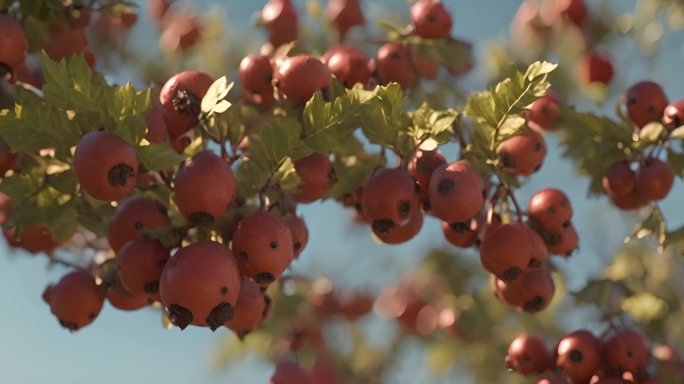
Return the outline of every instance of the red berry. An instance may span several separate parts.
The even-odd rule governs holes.
[[[579,238],[574,226],[571,224],[568,226],[563,228],[562,231],[551,234],[550,238],[545,242],[549,253],[558,255],[568,257],[579,247]]]
[[[290,230],[283,224],[279,218],[268,212],[257,212],[246,217],[241,220],[234,232],[232,242],[232,248],[238,260],[240,270],[245,276],[253,279],[259,284],[270,284],[280,277],[293,259],[293,239]]]
[[[363,13],[359,0],[330,0],[327,5],[326,14],[327,20],[337,28],[340,34],[341,40],[344,39],[349,29],[355,26],[365,24],[365,21]]]
[[[633,190],[624,195],[616,195],[610,196],[612,203],[617,207],[622,210],[632,210],[637,209],[643,207],[649,203],[649,200],[640,194],[636,187]]]
[[[554,188],[545,188],[536,192],[531,198],[528,205],[528,214],[530,219],[534,221],[543,228],[554,233],[559,233],[565,228],[571,225],[570,221],[573,214],[572,206],[566,194],[559,190]]]
[[[663,124],[670,130],[672,130],[681,126],[684,125],[684,99],[680,99],[667,105],[664,111],[662,119]]]
[[[429,80],[435,80],[438,76],[439,68],[439,64],[428,58],[420,55],[414,52],[411,56],[413,66],[417,74],[422,77]]]
[[[563,375],[574,382],[585,382],[589,380],[599,368],[602,363],[600,347],[600,342],[594,335],[585,330],[579,330],[572,333],[566,336],[558,342],[556,365],[560,368]]]
[[[148,0],[148,9],[151,16],[155,19],[160,19],[166,14],[172,3],[172,0]]]
[[[128,242],[118,251],[116,256],[118,267],[118,275],[123,288],[130,293],[137,296],[148,296],[158,301],[159,283],[161,275],[163,269],[170,256],[170,250],[158,241],[147,237],[143,237]]]
[[[208,326],[213,332],[233,317],[234,307],[237,301],[240,289],[240,276],[235,258],[229,250],[219,243],[213,242],[202,242],[190,245],[180,249],[166,264],[162,273],[159,288],[161,299],[170,321],[181,329],[185,329],[190,324],[204,327]]]
[[[214,81],[214,79],[206,73],[198,71],[184,71],[173,76],[163,86],[160,93],[160,100],[164,113],[164,118],[171,138],[175,138],[190,130],[197,123],[197,119],[200,109],[200,104],[207,91]]]
[[[480,210],[484,204],[483,193],[483,182],[481,176],[465,161],[461,160],[448,164],[444,164],[434,169],[430,178],[429,191],[429,203],[434,215],[444,221],[451,223],[464,222],[474,217]]]
[[[564,16],[574,23],[576,26],[581,26],[587,18],[588,14],[587,8],[583,0],[559,0],[555,2],[555,11]]]
[[[368,182],[363,191],[361,202],[363,212],[365,216],[372,225],[375,233],[387,233],[394,225],[400,225],[413,217],[415,212],[420,210],[419,199],[415,189],[415,181],[406,171],[399,169],[384,169],[375,173]]]
[[[195,14],[191,13],[169,14],[162,20],[160,40],[160,45],[163,50],[170,52],[176,52],[188,50],[198,43],[202,35],[201,22]]]
[[[49,26],[49,39],[42,47],[52,60],[58,61],[76,54],[85,53],[88,48],[88,42],[84,30],[80,29],[72,29],[63,24],[54,23]]]
[[[267,29],[270,43],[275,47],[297,40],[297,14],[290,0],[270,0],[263,8],[261,12],[261,19]]]
[[[407,168],[410,175],[415,179],[417,184],[420,188],[420,197],[424,204],[429,205],[429,185],[431,176],[435,169],[444,164],[446,164],[446,159],[441,153],[436,150],[429,151],[425,150],[417,149]]]
[[[344,46],[338,46],[332,48],[326,52],[322,59],[330,71],[335,77],[339,81],[347,88],[352,88],[355,84],[359,83],[365,86],[368,83],[372,73],[368,65],[368,58],[364,52],[355,48]]]
[[[298,176],[300,177],[301,182],[299,186],[299,191],[295,196],[298,202],[305,203],[311,203],[325,196],[328,192],[335,180],[335,171],[331,162],[327,156],[319,153],[315,153],[304,158],[298,160],[293,163]]]
[[[133,311],[144,307],[149,304],[149,298],[145,295],[133,295],[123,288],[117,278],[117,281],[107,289],[106,297],[112,306],[118,309],[126,311]]]
[[[275,371],[268,384],[313,384],[311,376],[299,365],[297,363],[284,361],[277,364]]]
[[[309,235],[307,226],[302,218],[292,214],[285,219],[284,222],[289,229],[291,233],[293,241],[293,246],[294,256],[296,259],[305,248],[308,243],[308,239]]]
[[[300,55],[287,58],[276,70],[274,76],[274,83],[279,95],[293,105],[301,105],[306,103],[313,96],[316,91],[321,91],[325,99],[331,96],[332,76],[327,67],[319,60],[314,57],[307,55]]]
[[[115,253],[127,242],[141,237],[144,229],[169,225],[170,221],[167,215],[167,209],[160,202],[148,198],[138,197],[130,197],[118,206],[109,224],[107,232],[107,239],[110,246]]]
[[[480,246],[480,259],[485,269],[500,279],[509,283],[514,281],[530,268],[537,268],[546,257],[546,250],[541,239],[537,233],[524,224],[517,222],[513,222],[499,227],[485,237]]]
[[[495,284],[496,288],[496,292],[500,299],[519,310],[527,312],[538,312],[546,308],[552,299],[555,291],[555,285],[550,274],[546,269],[540,268],[535,268],[527,271],[514,281],[510,283],[497,279]]]
[[[95,131],[87,134],[77,144],[73,159],[73,168],[77,179],[83,190],[96,199],[107,201],[115,201],[126,197],[135,189],[137,172],[140,164],[134,147],[121,139],[113,133],[101,131]]]
[[[28,42],[21,25],[13,18],[7,15],[0,15],[0,65],[8,66],[11,71],[22,62],[27,53],[28,47]]]
[[[504,170],[515,175],[528,176],[537,171],[541,168],[547,152],[547,148],[543,136],[534,130],[527,128],[525,133],[510,138],[501,143],[497,151],[500,155]]]
[[[397,82],[405,90],[411,88],[415,79],[415,75],[411,58],[411,54],[409,48],[404,44],[391,42],[387,43],[380,47],[378,51],[376,64],[377,72],[376,76],[379,84],[386,85],[392,82]]]
[[[418,208],[407,221],[401,224],[391,226],[389,229],[373,227],[374,234],[383,242],[389,244],[398,244],[406,242],[416,236],[421,230],[424,220],[422,211]]]
[[[152,143],[165,143],[168,139],[168,133],[166,124],[164,120],[164,115],[161,106],[157,104],[153,104],[146,117],[147,131],[145,137],[146,140]]]
[[[449,38],[452,26],[452,18],[450,14],[444,6],[444,3],[433,0],[419,0],[411,7],[411,17],[413,26],[416,34],[424,38]]]
[[[467,248],[476,244],[478,232],[476,227],[477,225],[477,220],[468,220],[470,221],[455,223],[450,223],[443,221],[440,224],[446,240],[453,245],[460,248]]]
[[[19,158],[17,154],[12,152],[10,147],[4,140],[0,139],[0,178],[4,177],[5,173],[11,169],[15,167]]]
[[[554,90],[548,90],[546,95],[536,100],[529,108],[526,112],[526,116],[529,122],[531,127],[539,127],[544,130],[550,131],[555,129],[555,125],[559,119],[559,111],[562,101],[559,95]]]
[[[272,84],[273,72],[273,67],[269,57],[265,55],[247,55],[241,62],[239,68],[239,78],[243,88],[253,93],[263,93],[272,92],[273,88]]]
[[[633,191],[635,187],[635,174],[631,168],[628,160],[623,160],[612,164],[605,175],[602,180],[602,184],[606,192],[611,196],[623,196]]]
[[[543,340],[535,336],[524,334],[515,338],[509,346],[505,361],[509,369],[523,375],[528,375],[544,372],[549,365],[552,357]]]
[[[669,164],[660,160],[651,158],[642,162],[636,172],[636,188],[640,195],[647,199],[652,201],[664,199],[669,193],[672,187],[674,180],[674,174]]]
[[[631,86],[627,91],[625,95],[625,100],[627,109],[627,113],[630,119],[637,127],[641,128],[651,122],[655,122],[660,121],[663,116],[663,112],[668,104],[668,99],[660,85],[651,81],[642,81]]]
[[[646,340],[642,335],[635,331],[630,329],[622,329],[603,342],[603,350],[604,362],[608,372],[614,375],[619,375],[625,372],[629,372],[638,377],[642,376],[645,372],[650,363],[651,357],[651,350]]]
[[[199,153],[192,158],[185,161],[176,176],[174,188],[174,200],[180,211],[187,220],[194,224],[209,225],[224,214],[229,205],[236,197],[237,183],[229,164],[219,156],[208,150]]]
[[[4,232],[5,237],[11,246],[20,247],[31,253],[51,252],[61,244],[54,241],[50,230],[46,227],[40,224],[24,228],[20,236],[16,237],[16,227],[12,227],[11,229],[5,229]]]
[[[608,85],[614,76],[614,70],[611,58],[603,54],[593,52],[582,59],[580,70],[582,81],[586,83],[592,83],[596,82]]]
[[[260,285],[249,279],[242,277],[240,291],[238,299],[234,309],[234,314],[233,318],[225,323],[226,326],[235,332],[241,337],[255,330],[259,324],[263,321],[266,308],[266,302],[264,294],[261,290]]]
[[[102,286],[98,286],[93,276],[86,270],[79,269],[68,274],[62,277],[62,279],[49,290],[49,304],[52,312],[63,327],[73,332],[78,330],[88,325],[97,317],[101,310],[105,297],[105,290]]]

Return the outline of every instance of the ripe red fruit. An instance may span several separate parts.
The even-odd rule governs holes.
[[[480,259],[485,269],[507,283],[513,282],[530,268],[537,268],[546,257],[546,250],[541,239],[537,233],[524,224],[517,222],[513,222],[499,227],[485,237],[480,246]]]
[[[294,162],[295,169],[301,181],[299,187],[299,191],[295,196],[298,202],[305,203],[311,203],[325,196],[336,179],[335,172],[333,165],[327,156],[319,153],[315,153],[304,158],[298,160]]]
[[[222,325],[233,317],[234,307],[237,301],[240,289],[240,276],[235,258],[229,250],[219,243],[213,242],[203,242],[190,245],[180,249],[166,264],[162,273],[159,288],[161,299],[170,321],[182,330],[191,324],[204,327],[208,326],[213,331]]]
[[[269,284],[275,281],[285,270],[293,258],[293,239],[290,230],[281,221],[278,217],[268,212],[258,212],[248,216],[241,220],[234,232],[232,242],[232,248],[238,260],[240,270],[245,276],[253,279],[259,284]]]
[[[511,370],[523,375],[530,375],[536,373],[542,373],[550,364],[552,357],[543,340],[533,335],[524,334],[515,338],[509,346],[507,354],[505,359],[507,367]]]
[[[164,246],[157,240],[146,237],[141,238],[129,241],[117,252],[116,256],[118,268],[118,275],[123,288],[130,293],[134,295],[146,295],[156,300],[159,290],[159,281],[162,271],[170,256],[170,250]]]
[[[420,231],[422,227],[424,219],[422,211],[418,208],[407,221],[401,224],[391,226],[388,230],[384,230],[384,228],[373,228],[374,233],[382,242],[389,244],[398,244],[406,242],[416,236]]]
[[[583,82],[588,83],[592,83],[596,82],[608,85],[614,76],[614,70],[611,58],[603,54],[593,52],[583,58],[580,67],[580,75]]]
[[[603,351],[604,363],[609,373],[613,375],[620,375],[625,372],[629,372],[638,377],[644,374],[651,360],[651,353],[650,348],[646,340],[642,335],[635,331],[630,329],[622,329],[603,342]]]
[[[565,228],[571,225],[570,221],[573,214],[572,206],[566,194],[559,190],[554,188],[545,188],[536,192],[531,198],[528,205],[528,214],[530,219],[534,221],[543,228],[554,233],[560,233]]]
[[[337,28],[340,34],[340,39],[344,40],[348,30],[355,26],[366,24],[359,0],[330,0],[327,5],[326,14],[327,20]]]
[[[555,3],[555,12],[565,17],[571,21],[578,26],[581,26],[587,18],[588,14],[587,8],[583,0],[556,0]]]
[[[168,134],[163,112],[161,106],[157,104],[153,104],[146,117],[146,121],[147,129],[145,137],[146,140],[152,143],[165,143],[168,139]]]
[[[118,309],[126,311],[133,311],[144,307],[149,304],[149,298],[145,295],[133,295],[124,289],[121,285],[117,276],[117,281],[107,289],[106,297],[112,306]]]
[[[42,47],[52,60],[58,61],[76,54],[84,54],[91,68],[95,65],[93,59],[88,60],[88,53],[92,56],[88,48],[88,42],[84,30],[80,29],[72,29],[63,24],[54,23],[49,26],[49,39]]]
[[[4,177],[5,173],[14,167],[17,163],[18,157],[16,153],[12,153],[9,146],[4,140],[0,139],[0,178]]]
[[[610,196],[612,203],[617,207],[622,210],[632,210],[640,208],[648,204],[649,200],[642,196],[635,187],[633,190],[624,195],[614,195]]]
[[[400,43],[391,42],[385,44],[380,47],[377,54],[376,69],[377,80],[380,85],[386,85],[392,82],[397,82],[405,90],[411,88],[415,79],[415,75],[410,51],[408,47]]]
[[[175,52],[188,50],[194,46],[199,42],[202,33],[201,28],[201,20],[193,13],[178,13],[168,15],[162,20],[160,40],[160,45],[163,50],[170,52]]]
[[[512,137],[500,144],[497,151],[500,156],[504,170],[515,175],[528,176],[537,171],[541,168],[547,152],[547,148],[543,136],[532,129],[527,128],[523,134]]]
[[[521,311],[530,312],[538,312],[546,308],[552,299],[555,292],[555,285],[550,274],[546,269],[540,268],[535,268],[527,271],[514,281],[510,283],[497,279],[495,283],[496,292],[498,297],[509,305]]]
[[[375,173],[364,188],[361,200],[362,210],[365,216],[372,225],[375,234],[387,233],[394,225],[400,225],[414,216],[415,212],[420,209],[419,201],[414,180],[406,171],[399,169],[384,169]]]
[[[203,72],[197,71],[184,71],[173,76],[165,83],[160,92],[160,101],[164,111],[164,118],[171,138],[176,138],[191,129],[197,122],[201,101],[214,80],[211,76]]]
[[[22,62],[27,53],[28,47],[28,41],[20,24],[10,16],[6,15],[0,15],[0,66],[5,66],[12,70]]]
[[[446,240],[454,246],[462,248],[467,248],[476,244],[478,232],[477,229],[477,220],[468,220],[470,221],[455,223],[450,223],[443,221],[440,224]]]
[[[232,330],[242,337],[253,331],[264,319],[264,314],[266,307],[266,302],[264,297],[264,293],[260,290],[260,285],[249,279],[242,277],[240,291],[238,299],[234,309],[234,314],[233,318],[225,323],[226,327]]]
[[[423,202],[424,208],[429,208],[429,185],[431,176],[435,169],[444,164],[446,164],[446,159],[441,153],[436,150],[429,151],[425,150],[417,149],[407,168],[409,173],[415,180],[420,189],[420,197]]]
[[[274,76],[274,83],[279,95],[293,105],[301,105],[307,102],[313,96],[316,91],[321,91],[325,99],[331,96],[332,76],[327,67],[318,59],[309,55],[298,55],[296,56],[287,58],[282,64],[277,67]]]
[[[657,159],[649,158],[642,162],[636,172],[635,181],[636,179],[636,188],[640,195],[649,200],[663,200],[668,194],[672,187],[674,180],[674,174],[669,164]]]
[[[169,225],[170,221],[167,215],[167,209],[160,202],[148,198],[138,197],[131,197],[118,206],[109,224],[107,232],[107,239],[110,246],[115,253],[127,242],[141,237],[144,229]]]
[[[684,99],[680,99],[673,102],[666,106],[663,113],[662,122],[670,131],[681,126],[684,125]]]
[[[268,32],[270,42],[274,47],[278,47],[282,45],[296,40],[298,35],[297,26],[297,14],[290,0],[270,0],[263,8],[261,12],[261,19],[265,26]]]
[[[239,72],[239,78],[243,88],[253,93],[259,94],[264,93],[273,92],[272,77],[273,79],[273,67],[269,57],[265,55],[248,55],[240,61]]]
[[[275,371],[268,384],[313,384],[311,377],[301,366],[294,362],[289,362],[285,361],[277,364]]]
[[[579,243],[579,238],[574,225],[570,224],[570,225],[562,229],[562,231],[551,234],[547,240],[546,245],[549,253],[567,257],[571,255],[578,247]]]
[[[663,116],[663,112],[668,104],[668,99],[660,85],[651,81],[641,81],[631,86],[627,91],[625,95],[625,99],[628,117],[637,127],[641,128],[651,122],[658,122]]]
[[[429,189],[429,202],[434,215],[444,221],[451,223],[464,222],[474,217],[480,210],[484,204],[483,193],[483,182],[481,177],[466,161],[462,160],[448,164],[444,164],[434,169],[430,178]]]
[[[28,54],[24,59],[24,61],[14,67],[16,78],[21,81],[37,88],[42,88],[44,84],[44,79],[41,62],[36,54]]]
[[[368,64],[368,58],[364,52],[355,48],[344,46],[338,46],[332,48],[326,52],[322,59],[330,71],[335,77],[339,81],[347,88],[352,88],[355,84],[359,83],[365,86],[368,82],[372,74]]]
[[[612,164],[603,178],[602,183],[605,190],[610,196],[622,196],[627,194],[634,190],[635,186],[635,174],[631,168],[628,160],[623,160]]]
[[[292,214],[285,219],[284,222],[291,232],[293,243],[294,258],[297,258],[300,254],[305,248],[308,243],[308,239],[309,235],[307,226],[302,218]]]
[[[416,34],[424,38],[449,38],[452,26],[452,18],[450,14],[444,6],[444,3],[433,0],[419,0],[411,7],[411,17],[413,26]]]
[[[96,199],[107,201],[115,201],[126,197],[135,189],[137,172],[140,164],[135,150],[132,145],[124,141],[113,133],[101,131],[94,131],[85,135],[78,143],[73,158],[73,167],[77,180],[83,190]]]
[[[55,242],[49,229],[43,225],[37,224],[24,229],[19,237],[15,237],[16,231],[16,227],[4,230],[5,237],[11,246],[20,247],[31,253],[50,252],[60,245],[60,243]]]
[[[49,289],[48,298],[51,311],[59,321],[63,327],[73,332],[78,330],[88,325],[97,317],[101,310],[105,297],[105,290],[102,286],[98,286],[93,276],[87,270],[79,269],[68,274],[62,277],[60,281]]]
[[[566,336],[558,342],[556,364],[564,376],[574,382],[587,382],[594,374],[598,370],[602,363],[600,347],[600,342],[595,336],[588,331],[584,330],[578,330]]]
[[[554,90],[548,90],[546,95],[536,100],[527,110],[525,115],[529,122],[531,127],[539,127],[544,130],[550,131],[555,129],[555,125],[559,118],[559,109],[562,103],[560,96]]]
[[[224,213],[236,196],[237,182],[229,164],[220,157],[208,150],[199,153],[192,158],[185,161],[176,176],[174,188],[174,200],[180,211],[189,222],[200,225],[210,225]]]

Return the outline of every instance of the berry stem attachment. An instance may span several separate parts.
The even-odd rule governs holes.
[[[500,185],[514,206],[516,213],[518,222],[522,222],[522,216],[523,216],[521,208],[513,190],[511,188],[507,181],[503,178],[497,169],[496,175],[498,179]]]

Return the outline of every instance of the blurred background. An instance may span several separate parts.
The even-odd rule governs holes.
[[[266,383],[274,370],[272,363],[257,355],[235,356],[225,350],[235,347],[235,337],[225,328],[213,333],[204,328],[164,329],[159,309],[146,309],[129,313],[113,309],[108,303],[94,324],[72,335],[60,327],[40,297],[46,283],[56,281],[66,270],[61,267],[48,268],[46,258],[8,249],[4,241],[0,246],[0,302],[3,308],[0,324],[0,382],[25,384],[60,383],[80,384],[115,383]],[[367,228],[354,225],[349,211],[332,201],[301,206],[298,212],[305,217],[310,230],[310,244],[291,269],[292,275],[326,276],[338,287],[377,293],[385,286],[392,284],[418,265],[430,249],[451,249],[443,238],[438,221],[428,219],[419,236],[400,246],[380,245],[373,240]],[[556,135],[546,136],[549,153],[542,170],[526,181],[518,197],[525,203],[538,188],[552,186],[562,188],[570,197],[575,208],[574,224],[580,234],[581,248],[571,259],[555,262],[564,285],[557,292],[580,289],[608,265],[636,220],[634,214],[622,213],[610,206],[606,198],[586,198],[588,180],[577,177],[572,163],[561,159]],[[590,95],[579,93],[571,101],[579,109],[614,115],[614,106],[623,90],[636,81],[650,79],[659,82],[672,99],[684,96],[684,77],[681,72],[684,55],[684,33],[666,29],[649,32],[658,44],[656,51],[645,52],[638,39],[629,34],[612,40],[609,47],[616,69],[616,76],[604,100],[604,107],[597,106]],[[484,89],[496,75],[492,42],[508,40],[510,23],[519,5],[520,1],[480,0],[443,0],[454,17],[454,36],[473,42],[476,61],[475,69],[457,83],[464,92]],[[212,44],[221,44],[224,56],[176,61],[166,72],[202,65],[215,74],[227,74],[235,80],[237,63],[248,50],[256,53],[266,34],[254,26],[254,15],[266,1],[222,0],[179,1],[175,6],[194,10],[223,29],[230,39],[214,39]],[[147,87],[159,43],[157,30],[148,13],[146,1],[139,0],[139,18],[126,42],[130,62],[149,60],[143,71],[129,63],[105,60],[102,68],[112,82],[122,83],[131,79],[138,88]],[[385,383],[468,383],[476,381],[473,374],[457,364],[436,375],[425,361],[435,353],[417,339],[409,339],[401,345],[401,352],[386,375]],[[358,329],[370,345],[386,346],[396,332],[395,323],[374,313],[356,322]],[[400,0],[366,1],[367,20],[390,20],[402,25],[408,23],[409,4]],[[592,309],[561,310],[561,315],[553,318],[561,328],[601,327]],[[684,207],[679,200],[684,191],[681,183],[676,183],[670,197],[660,205],[671,229],[684,225]],[[635,10],[636,0],[595,1],[587,0],[596,12],[609,7],[616,17]],[[330,349],[350,349],[343,327],[334,324],[323,332]],[[507,325],[520,326],[530,315],[512,314],[506,318]],[[443,153],[451,160],[458,154],[456,146],[445,146]],[[369,22],[366,33],[382,37],[384,33]],[[490,370],[505,370],[502,356],[489,356],[494,361],[501,361]],[[474,262],[478,256],[468,250],[462,257]],[[294,1],[300,11],[308,8],[304,1]],[[488,285],[484,272],[478,284]],[[502,334],[496,329],[492,329],[492,338]]]

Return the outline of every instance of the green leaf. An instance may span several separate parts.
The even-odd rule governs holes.
[[[273,183],[279,183],[280,187],[284,190],[290,192],[294,192],[298,191],[298,187],[301,181],[299,176],[296,172],[294,164],[290,157],[286,157],[281,163],[280,167],[275,171],[273,178]]]
[[[672,168],[674,173],[681,178],[684,177],[684,153],[675,152],[672,148],[668,147],[667,150],[667,160]]]
[[[344,150],[342,144],[361,124],[362,106],[357,93],[353,91],[349,91],[328,103],[324,100],[320,92],[316,92],[312,98],[306,103],[303,113],[303,134],[302,141],[306,147],[314,151],[322,153],[339,150]]]
[[[210,87],[201,102],[201,111],[206,115],[210,115],[216,113],[220,114],[226,112],[232,104],[227,99],[228,95],[234,86],[233,82],[228,83],[227,77],[223,76],[215,81]]]
[[[186,158],[182,155],[180,155],[167,143],[152,143],[148,145],[136,147],[137,154],[140,160],[146,168],[151,171],[159,171],[175,167]]]
[[[684,139],[684,126],[681,126],[676,128],[670,132],[669,137],[679,139]]]
[[[67,110],[80,111],[99,111],[105,103],[109,87],[101,74],[92,71],[82,54],[75,55],[56,63],[44,53],[40,57],[45,80],[43,91],[45,100],[53,106]]]
[[[296,119],[288,117],[278,118],[273,120],[263,127],[250,137],[250,159],[275,169],[281,162],[300,142],[300,134],[302,130],[302,126]]]
[[[376,155],[357,155],[346,157],[335,157],[334,166],[337,177],[337,180],[328,193],[328,196],[332,198],[338,198],[346,194],[355,192],[357,188],[365,183],[372,175],[375,169],[384,165],[384,158],[380,158]]]
[[[407,121],[402,116],[404,106],[407,101],[400,86],[396,83],[392,83],[386,86],[377,86],[369,98],[362,99],[362,121],[361,126],[365,136],[372,143],[386,146],[391,148],[395,147],[399,132],[408,130],[403,126]]]
[[[438,144],[443,144],[450,140],[453,134],[452,127],[459,115],[459,112],[453,109],[439,110],[432,109],[427,103],[423,103],[420,108],[411,115],[412,123],[408,131],[408,135],[415,138],[418,141],[424,141],[428,139],[435,140]]]
[[[558,64],[556,64],[544,61],[538,61],[531,64],[528,68],[525,75],[528,81],[532,82],[540,77],[548,75],[558,67]]]
[[[661,318],[668,312],[668,305],[664,300],[647,292],[640,292],[623,300],[621,304],[621,308],[632,316],[637,322],[646,322]]]
[[[115,123],[114,131],[119,137],[133,145],[137,145],[145,135],[147,129],[146,120],[146,115],[151,105],[151,89],[140,92],[134,89],[130,83],[127,84],[115,90],[112,97],[108,99],[108,108],[109,116],[114,119]]]
[[[411,46],[412,52],[433,62],[438,63],[446,67],[450,70],[456,73],[462,73],[473,63],[472,52],[472,47],[468,44],[455,39],[426,39],[413,35],[404,40]]]
[[[639,137],[640,139],[649,143],[654,143],[658,141],[662,134],[665,130],[665,127],[661,123],[657,122],[651,122],[642,128],[639,132]]]
[[[661,250],[665,244],[667,233],[666,234],[667,228],[664,217],[661,210],[657,207],[654,207],[648,217],[642,222],[636,225],[633,230],[631,236],[638,239],[642,239],[649,236],[659,243]]]

